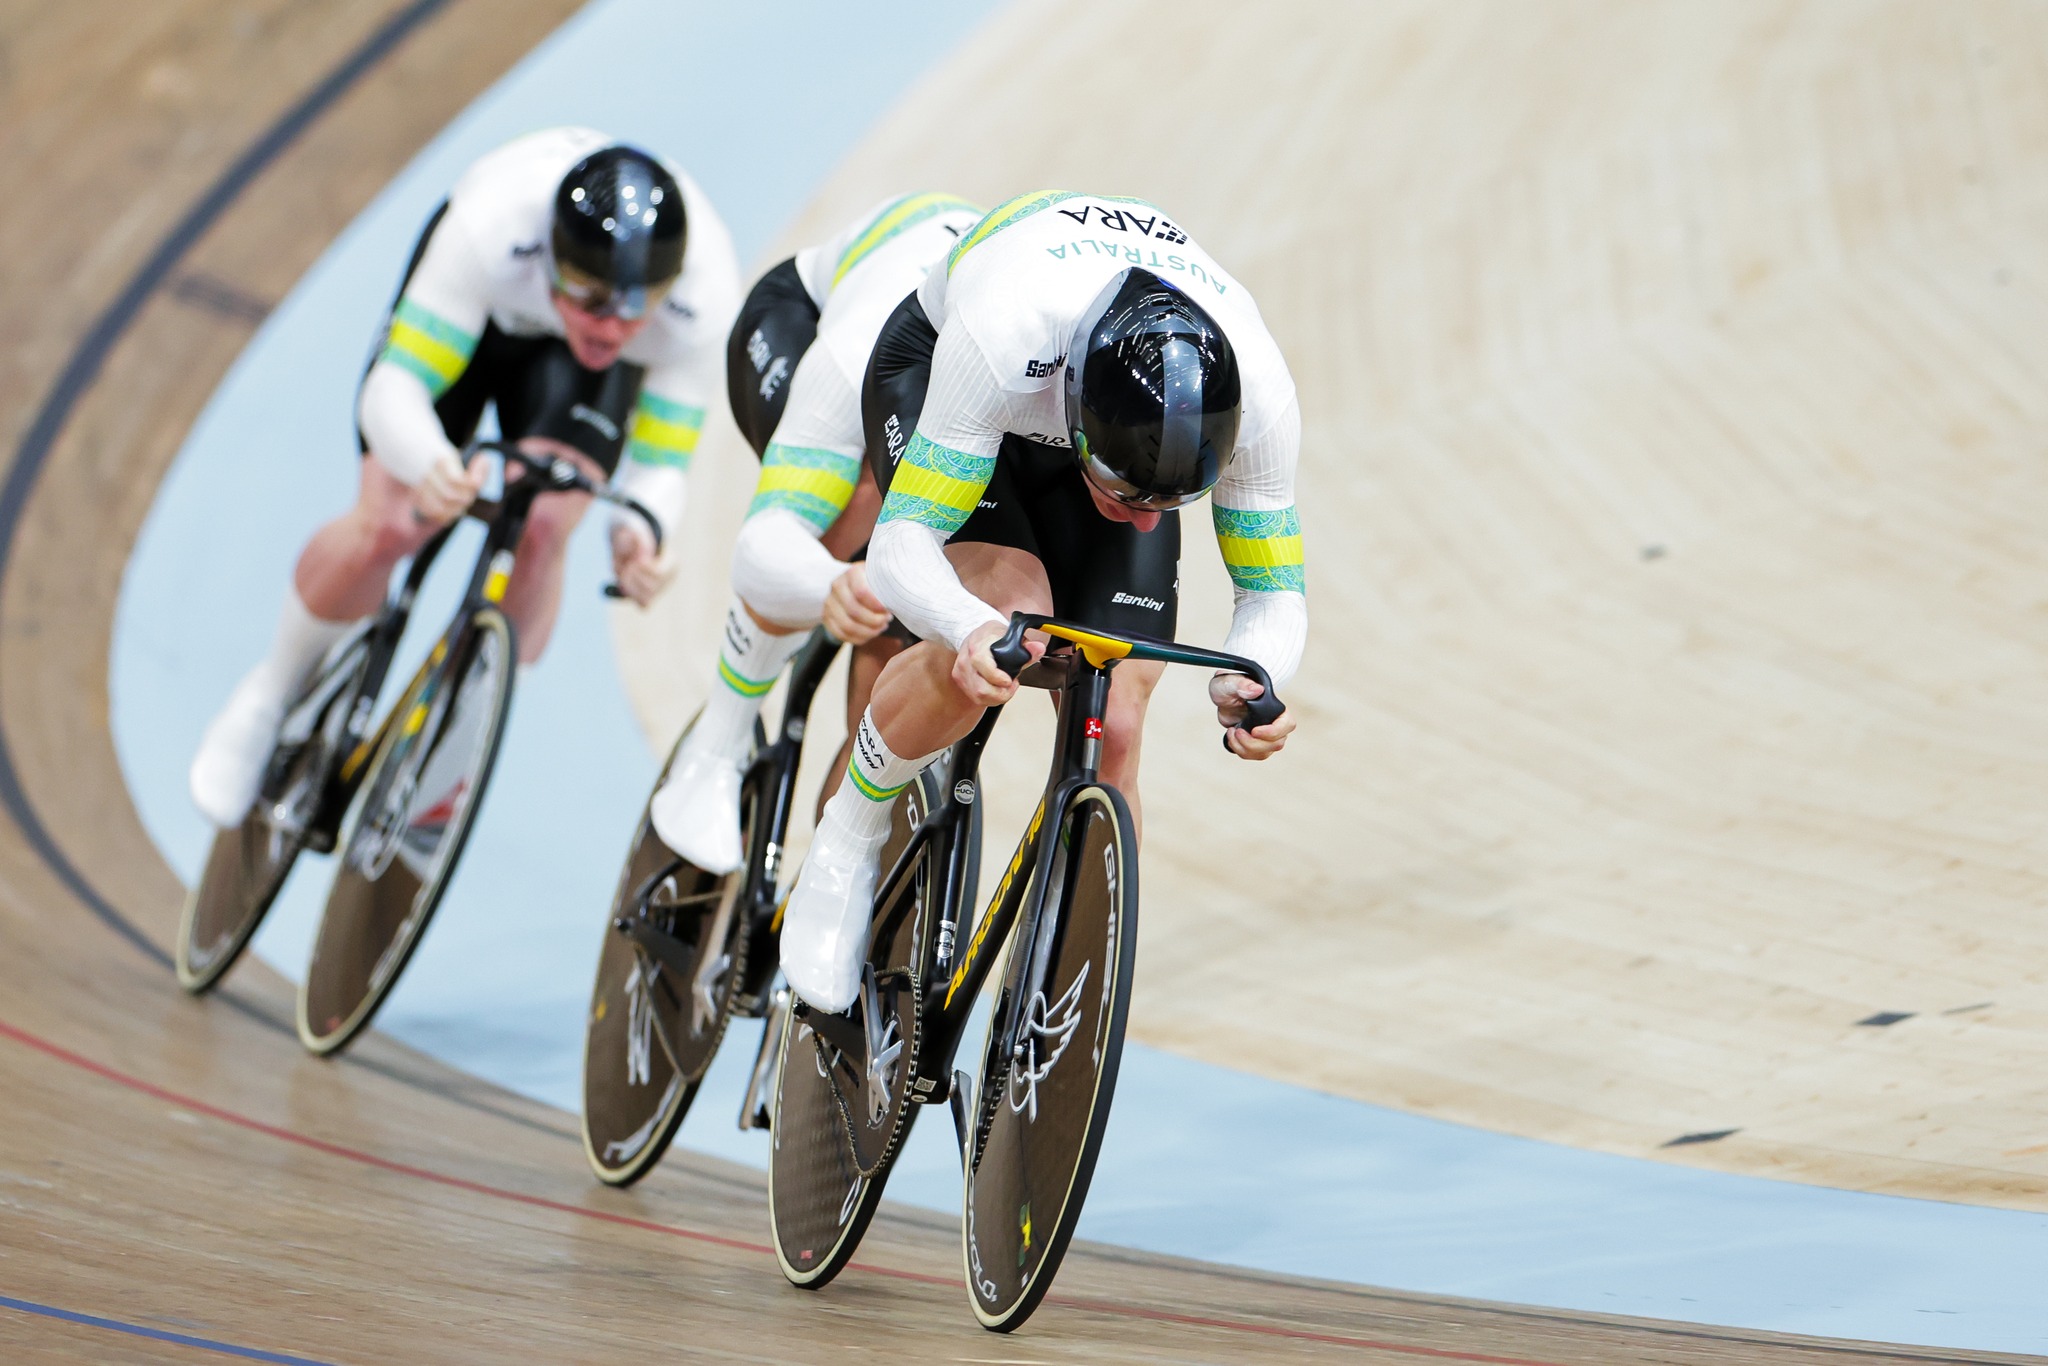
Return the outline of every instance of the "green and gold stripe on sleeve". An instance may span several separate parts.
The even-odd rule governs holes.
[[[957,244],[947,258],[948,275],[969,251],[996,232],[1057,203],[1080,196],[1081,192],[1065,191],[1036,191],[1012,199],[990,211]]]
[[[1296,510],[1292,507],[1276,511],[1255,512],[1227,508],[1212,502],[1213,522],[1226,567],[1236,589],[1257,592],[1293,591],[1305,593],[1305,570],[1301,530]]]
[[[762,469],[748,515],[775,508],[790,511],[824,533],[847,507],[860,475],[860,459],[824,449],[791,446],[771,442],[764,455]]]
[[[630,459],[645,464],[687,470],[700,438],[705,412],[704,407],[683,405],[642,391],[630,424],[626,452]]]
[[[401,298],[393,313],[380,361],[391,363],[417,376],[437,401],[467,368],[479,339],[408,299]]]
[[[865,258],[897,235],[939,214],[951,212],[980,213],[979,208],[953,196],[940,193],[923,193],[901,197],[878,214],[841,254],[832,279],[834,288]]]
[[[997,459],[956,451],[933,442],[919,433],[914,434],[894,476],[877,524],[908,519],[950,536],[960,529],[977,506],[992,477]]]

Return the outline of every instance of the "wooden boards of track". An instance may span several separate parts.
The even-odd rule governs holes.
[[[2039,910],[2048,886],[2048,463],[2048,14],[2028,3],[1796,0],[1241,5],[1069,1],[1012,9],[924,86],[843,166],[784,245],[816,239],[884,192],[938,187],[989,202],[1048,185],[1141,195],[1163,204],[1254,290],[1299,379],[1306,430],[1301,492],[1314,624],[1308,664],[1288,692],[1304,723],[1294,748],[1259,770],[1223,758],[1193,678],[1169,680],[1148,733],[1144,935],[1133,1029],[1145,1042],[1320,1089],[1558,1142],[1862,1189],[2048,1209],[2048,929]],[[620,635],[644,719],[664,742],[708,672],[719,599],[680,594],[672,617]],[[700,457],[692,580],[719,581],[753,468],[729,433]],[[1220,640],[1229,598],[1199,514],[1187,538],[1182,637]],[[993,788],[1029,794],[1045,753],[1037,731],[992,760]]]

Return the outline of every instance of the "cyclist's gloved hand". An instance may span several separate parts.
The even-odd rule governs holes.
[[[834,638],[850,645],[861,645],[873,639],[888,627],[892,615],[867,586],[865,565],[857,562],[848,566],[831,584],[823,608],[823,623]]]
[[[482,458],[473,458],[466,469],[456,455],[447,452],[431,466],[412,492],[413,511],[421,522],[436,525],[450,521],[462,514],[481,492],[488,473],[487,463]]]
[[[656,553],[651,533],[637,518],[623,518],[613,523],[610,534],[614,581],[622,594],[644,609],[662,592],[675,576],[679,567],[672,553]]]
[[[957,652],[951,673],[954,684],[971,703],[985,707],[1007,702],[1015,693],[1018,684],[995,663],[990,647],[1007,632],[1007,622],[991,621],[977,627],[966,636]],[[1027,638],[1025,644],[1034,660],[1044,653],[1045,643]]]
[[[1246,701],[1263,695],[1264,687],[1243,674],[1218,673],[1210,680],[1209,691],[1220,722],[1226,728],[1225,747],[1241,758],[1256,761],[1266,759],[1283,748],[1296,723],[1289,709],[1272,722],[1249,730],[1242,728],[1246,715]]]

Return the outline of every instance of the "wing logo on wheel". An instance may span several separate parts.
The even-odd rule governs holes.
[[[1057,1001],[1048,1007],[1044,991],[1035,992],[1021,1023],[1020,1036],[1012,1062],[1009,1084],[1009,1104],[1014,1114],[1028,1111],[1027,1120],[1037,1119],[1037,1089],[1062,1058],[1082,1020],[1081,998],[1091,964],[1084,962],[1078,976]]]

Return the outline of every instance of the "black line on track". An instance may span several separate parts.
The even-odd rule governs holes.
[[[41,474],[73,413],[95,384],[106,361],[149,302],[171,282],[186,255],[270,166],[358,83],[449,4],[449,0],[414,0],[395,12],[283,114],[218,177],[167,234],[73,350],[21,440],[0,489],[0,584],[10,568],[17,532]],[[42,863],[102,924],[161,969],[172,968],[172,957],[105,897],[61,849],[24,789],[0,713],[0,801]],[[476,1099],[466,1098],[372,1060],[346,1056],[342,1060],[450,1102],[559,1137],[572,1137],[551,1126]],[[232,993],[222,992],[216,998],[264,1027],[296,1038],[296,1029]]]

